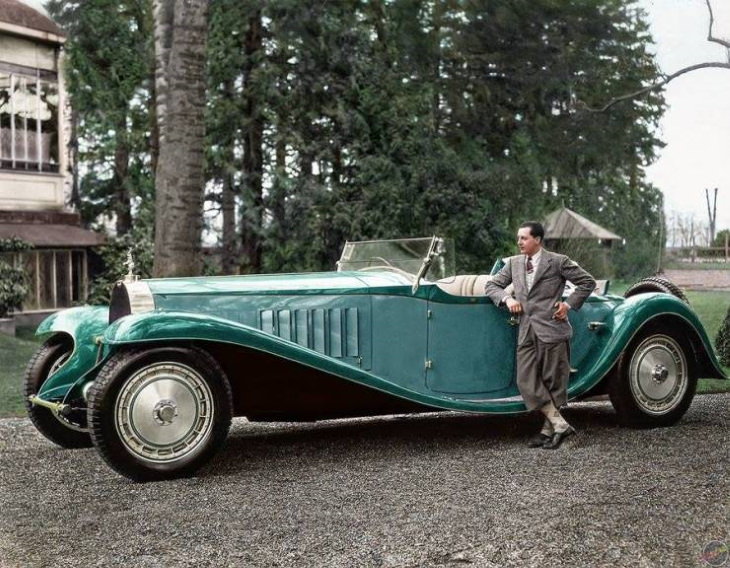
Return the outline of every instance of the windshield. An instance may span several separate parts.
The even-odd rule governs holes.
[[[435,237],[351,242],[346,243],[340,259],[337,264],[338,271],[368,271],[383,270],[400,273],[413,279],[425,268],[425,272],[421,276],[431,281],[454,275],[454,263],[453,244],[448,240]],[[430,257],[429,265],[423,266]]]

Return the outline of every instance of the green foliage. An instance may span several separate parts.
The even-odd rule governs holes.
[[[33,245],[17,237],[12,237],[10,238],[0,238],[0,253],[24,252],[33,248]]]
[[[728,310],[715,339],[715,345],[721,364],[727,367],[730,367],[730,306],[728,306]]]
[[[245,2],[213,0],[209,12],[206,170],[208,211],[226,211],[226,226],[236,231],[223,265],[258,271],[332,269],[345,240],[441,234],[456,241],[460,271],[488,271],[495,257],[513,252],[516,227],[526,219],[540,219],[563,204],[622,236],[627,242],[611,251],[612,272],[627,277],[642,275],[655,263],[662,241],[660,192],[645,181],[644,171],[661,145],[654,132],[665,105],[660,92],[615,105],[605,112],[592,111],[615,96],[634,91],[658,78],[644,14],[626,0],[477,0],[466,2],[425,0],[359,1],[278,0]],[[71,38],[68,43],[71,97],[79,113],[85,175],[80,183],[86,220],[117,210],[122,200],[129,199],[135,224],[146,224],[153,197],[151,131],[151,29],[148,3],[138,0],[67,3],[56,1],[56,14],[68,19]],[[121,154],[128,165],[120,178],[113,158]],[[217,231],[209,213],[209,230]]]
[[[74,113],[71,117],[75,124],[73,145],[78,148],[79,159],[83,164],[78,182],[80,196],[77,205],[85,222],[93,223],[102,215],[109,217],[116,213],[117,231],[121,234],[131,229],[131,220],[138,206],[153,197],[152,142],[151,84],[153,77],[153,53],[151,3],[146,0],[97,0],[86,2],[66,2],[62,0],[50,0],[46,6],[49,12],[64,28],[68,35],[65,50],[67,88]]]
[[[730,237],[730,229],[724,229],[717,232],[714,240],[711,246],[714,247],[725,247],[727,241]]]
[[[106,245],[101,248],[100,253],[106,269],[91,283],[87,303],[94,305],[108,305],[113,284],[124,277],[129,272],[128,255],[131,250],[134,266],[134,274],[144,278],[151,278],[154,252],[151,230],[152,225],[145,224],[137,226],[129,233],[118,238],[110,239]]]
[[[12,310],[20,308],[24,299],[28,293],[28,287],[27,278],[24,270],[0,258],[0,318],[6,318]],[[33,245],[15,237],[7,239],[0,239],[0,253],[15,253],[29,250]]]

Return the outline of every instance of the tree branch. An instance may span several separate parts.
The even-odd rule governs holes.
[[[591,107],[579,100],[575,103],[582,109],[591,112],[604,112],[616,104],[623,101],[631,100],[656,90],[660,89],[673,80],[687,73],[701,69],[712,68],[719,68],[730,69],[730,42],[713,36],[712,31],[714,23],[714,16],[711,4],[711,0],[705,0],[708,10],[710,18],[707,40],[714,43],[724,46],[728,49],[728,62],[707,62],[691,65],[680,69],[674,73],[668,75],[664,75],[661,80],[639,90],[616,97],[610,100],[603,106],[599,108]]]
[[[683,68],[672,74],[664,76],[660,81],[639,90],[616,97],[612,99],[602,107],[598,108],[590,107],[581,101],[577,102],[582,108],[591,112],[603,112],[620,102],[633,99],[653,91],[660,89],[673,80],[682,75],[696,70],[708,68],[719,68],[730,69],[730,62],[704,62]]]
[[[714,17],[712,9],[710,0],[705,0],[707,5],[708,10],[710,17],[710,23],[709,23],[707,40],[721,45],[730,50],[730,41],[724,40],[720,38],[714,37],[712,34],[712,30],[714,23]]]

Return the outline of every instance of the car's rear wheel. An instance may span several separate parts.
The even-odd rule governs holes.
[[[26,410],[31,421],[39,432],[56,444],[65,448],[77,448],[90,447],[92,443],[87,427],[86,414],[83,410],[77,409],[72,410],[67,416],[61,416],[49,408],[33,405],[29,400],[30,396],[37,395],[44,383],[66,362],[73,352],[73,343],[69,337],[62,335],[56,335],[45,341],[28,363],[25,374],[23,391]]]
[[[673,282],[666,278],[657,276],[642,279],[630,286],[625,292],[624,297],[628,298],[639,294],[653,292],[660,292],[673,295],[689,305],[689,300],[681,289]]]
[[[232,397],[230,385],[222,369],[208,353],[194,348],[161,347],[152,349],[121,351],[113,355],[102,368],[89,393],[89,421],[92,440],[100,453],[110,466],[123,475],[138,481],[166,479],[190,475],[207,462],[224,441],[230,426],[232,414]]]
[[[616,370],[609,383],[609,396],[616,411],[619,423],[626,426],[638,428],[660,427],[673,425],[684,415],[692,400],[696,389],[697,379],[692,351],[683,335],[676,330],[650,328],[639,333],[622,355]]]

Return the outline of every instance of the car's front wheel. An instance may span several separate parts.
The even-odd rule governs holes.
[[[697,379],[692,351],[683,335],[675,330],[652,328],[639,333],[622,355],[617,368],[609,383],[609,397],[616,411],[619,423],[626,426],[638,428],[660,427],[673,425],[684,415],[692,400],[696,389]]]
[[[24,379],[24,386],[23,390],[26,410],[31,421],[38,431],[54,443],[65,448],[80,448],[92,446],[91,440],[86,425],[86,413],[81,409],[75,408],[66,416],[59,415],[49,408],[33,405],[28,398],[37,395],[44,383],[63,366],[73,352],[73,342],[65,335],[56,335],[45,341],[28,363]]]
[[[89,393],[89,426],[94,444],[107,463],[119,473],[137,481],[166,479],[190,475],[207,462],[224,441],[230,426],[232,414],[232,397],[230,385],[222,369],[208,353],[193,348],[161,347],[117,352],[105,363]]]

